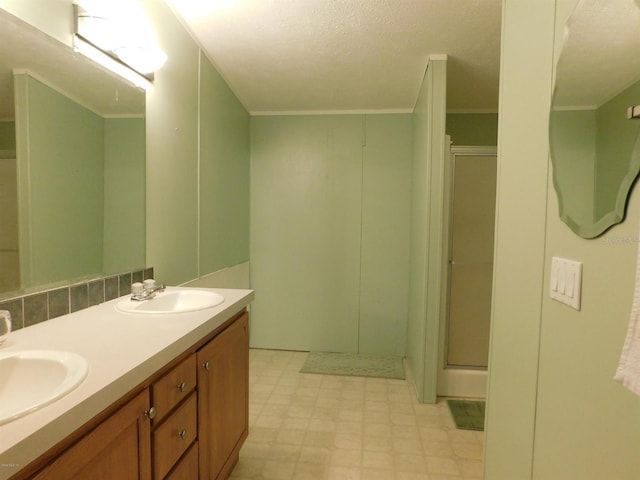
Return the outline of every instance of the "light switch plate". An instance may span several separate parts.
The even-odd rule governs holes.
[[[580,310],[581,302],[582,263],[577,261],[557,257],[553,257],[552,260],[550,277],[550,296],[554,299],[568,305],[577,310]]]

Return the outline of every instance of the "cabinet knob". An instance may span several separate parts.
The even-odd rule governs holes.
[[[177,387],[180,392],[185,392],[187,389],[187,384],[184,382],[182,382],[178,384]]]
[[[210,363],[211,362],[207,361],[205,362],[204,362],[202,366],[207,370],[210,370]]]
[[[187,431],[184,429],[183,429],[178,432],[178,436],[184,441],[187,435]]]
[[[145,417],[146,417],[151,420],[155,418],[157,414],[157,411],[155,407],[151,407],[150,409],[144,412]]]

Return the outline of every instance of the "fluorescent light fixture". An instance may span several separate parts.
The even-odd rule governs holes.
[[[75,43],[79,45],[77,49],[83,53],[86,51],[90,52],[90,57],[123,77],[124,70],[115,65],[130,69],[150,82],[153,78],[153,73],[166,62],[167,56],[157,45],[150,25],[136,2],[128,1],[91,2],[87,0],[80,0],[74,6],[75,34]],[[116,63],[95,59],[102,58],[95,50],[110,58]]]
[[[165,63],[167,59],[167,55],[158,48],[148,48],[137,46],[117,46],[113,51],[121,61],[132,67],[137,71],[143,74],[151,74],[154,72]]]
[[[76,34],[74,41],[74,46],[75,50],[125,79],[137,87],[148,90],[152,88],[152,84],[150,80],[122,63],[116,60],[80,37]]]

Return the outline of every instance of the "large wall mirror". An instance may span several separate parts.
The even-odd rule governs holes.
[[[23,292],[102,275],[139,269],[145,266],[145,93],[9,13],[0,8],[0,299]]]
[[[578,3],[567,24],[556,71],[556,80],[550,119],[550,140],[554,185],[558,196],[560,217],[575,233],[584,238],[594,238],[624,219],[628,196],[640,169],[640,119],[627,119],[627,108],[640,104],[640,9],[635,0],[583,0]]]

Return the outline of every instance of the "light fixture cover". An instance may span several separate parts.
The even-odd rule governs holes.
[[[75,18],[75,34],[110,56],[150,79],[154,79],[152,74],[166,62],[167,56],[157,45],[152,29],[139,6],[135,1],[117,1],[99,2],[88,0],[81,0],[74,6]]]

